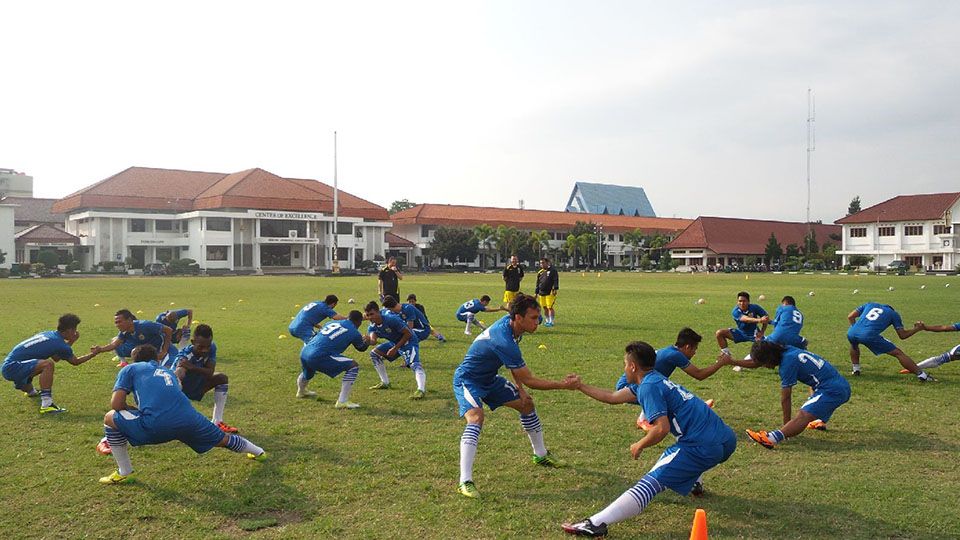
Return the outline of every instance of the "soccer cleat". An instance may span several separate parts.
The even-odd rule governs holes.
[[[120,368],[127,367],[128,363],[125,359],[117,357],[114,357],[114,360],[119,360],[118,364],[117,362],[117,367]]]
[[[108,476],[102,477],[98,480],[100,484],[109,485],[115,484],[128,483],[132,481],[131,477],[132,473],[127,475],[120,475],[118,471],[114,471]]]
[[[417,400],[423,399],[425,395],[425,391],[417,389],[411,396],[410,399]]]
[[[315,398],[318,396],[317,392],[308,390],[298,390],[295,397],[300,398]]]
[[[710,399],[705,400],[705,404],[710,408],[713,408],[714,406],[715,400],[712,398]]]
[[[732,370],[735,372],[741,372],[743,368],[740,366],[736,365],[732,367]]]
[[[68,410],[60,407],[53,403],[51,405],[46,407],[40,407],[39,411],[41,415],[42,414],[55,414],[64,413]]]
[[[370,390],[387,390],[391,388],[391,387],[390,383],[385,383],[381,381],[381,382],[378,383],[368,388]]]
[[[553,327],[554,325],[554,323],[548,321],[543,325],[546,327]]]
[[[467,330],[465,330],[464,333],[466,335],[471,335],[471,332]]]
[[[40,397],[40,392],[35,389],[31,392],[23,392],[24,397],[33,398]]]
[[[112,450],[108,441],[104,438],[97,444],[96,449],[97,452],[102,455],[112,455]]]
[[[593,524],[589,519],[585,519],[582,521],[570,524],[571,523],[565,523],[561,525],[565,533],[579,536],[598,537],[605,537],[608,533],[607,525],[604,523],[597,525]]]
[[[899,374],[910,374],[911,372],[910,370],[906,369],[901,369],[899,372]]]
[[[229,425],[221,421],[216,424],[219,429],[225,433],[231,434],[239,432],[237,428]]]
[[[442,343],[446,343],[446,339],[442,334],[438,334],[437,337],[438,341]]]
[[[638,417],[637,422],[637,428],[645,431],[649,431],[654,426],[644,417]]]
[[[537,465],[545,467],[556,468],[562,468],[566,466],[566,464],[560,460],[556,458],[548,451],[544,456],[540,456],[534,455],[532,458],[532,462]]]
[[[754,431],[747,429],[746,434],[755,442],[759,444],[768,449],[772,449],[775,447],[775,443],[768,438],[766,431]]]
[[[825,431],[827,431],[827,427],[826,423],[819,419],[817,419],[812,421],[807,424],[806,429]]]
[[[924,383],[935,382],[939,382],[934,378],[925,372],[921,372],[917,377],[918,382]]]
[[[861,370],[858,366],[857,368],[853,368],[851,374],[854,376],[860,376],[861,374]]]
[[[263,451],[260,455],[255,455],[251,453],[247,453],[246,456],[249,459],[260,462],[266,461],[268,459],[268,455],[266,451]]]
[[[468,481],[458,484],[458,493],[466,497],[471,498],[479,498],[480,495],[473,481]]]
[[[356,403],[348,401],[344,402],[339,402],[339,401],[334,404],[335,409],[356,409],[360,407],[360,405]]]
[[[705,491],[704,486],[702,481],[696,481],[693,486],[691,490],[690,494],[695,497],[702,497],[705,495]]]

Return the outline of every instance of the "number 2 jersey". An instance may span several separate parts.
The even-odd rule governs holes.
[[[841,389],[845,388],[849,389],[848,383],[828,361],[813,353],[796,347],[788,346],[783,352],[779,369],[779,374],[781,381],[781,387],[785,388],[793,386],[800,382],[809,386],[815,390],[823,390],[831,388]]]
[[[639,383],[630,385],[648,420],[652,423],[662,416],[667,416],[671,433],[676,437],[678,446],[722,445],[735,438],[735,434],[705,402],[680,385],[671,381],[655,370],[650,370]]]

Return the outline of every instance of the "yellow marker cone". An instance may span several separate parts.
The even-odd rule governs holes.
[[[585,272],[582,272],[581,275],[581,277],[585,277]]]
[[[281,334],[282,335],[278,335],[278,339],[285,339],[286,337],[285,335]]]
[[[176,304],[174,302],[170,302],[171,307],[172,306]]]
[[[135,313],[137,314],[141,314],[144,312],[141,310],[139,310]]]
[[[546,350],[547,348],[545,344],[540,344],[538,347],[538,349],[542,350]]]
[[[295,304],[294,306],[295,308],[299,308],[302,306],[299,304]]]
[[[601,277],[601,273],[598,272],[597,275],[598,278]]]
[[[221,307],[221,310],[225,310],[228,308],[224,307]]]
[[[704,509],[698,508],[696,511],[690,536],[690,540],[708,540],[706,514]]]
[[[94,307],[100,307],[100,305],[101,304],[98,303],[94,304]]]
[[[749,280],[749,275],[745,275],[745,280]]]

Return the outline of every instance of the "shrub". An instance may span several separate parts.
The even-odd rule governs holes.
[[[37,259],[38,263],[42,264],[46,268],[56,268],[59,263],[60,258],[57,252],[52,250],[41,250],[38,255]]]
[[[199,266],[194,259],[186,258],[178,259],[171,260],[168,266],[168,270],[170,274],[198,274],[200,270]]]

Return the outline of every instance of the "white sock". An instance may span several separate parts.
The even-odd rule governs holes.
[[[127,439],[122,433],[115,429],[105,425],[104,428],[106,437],[111,447],[112,455],[118,467],[118,473],[123,476],[127,476],[133,472],[132,464],[129,456],[128,449]]]
[[[471,328],[473,323],[473,315],[469,313],[466,316],[467,321],[466,319],[465,333],[468,334],[471,332]]]
[[[374,367],[380,379],[383,384],[389,384],[390,382],[389,378],[384,361],[378,356],[372,352],[371,357]]]
[[[302,393],[306,390],[309,380],[304,379],[303,374],[303,373],[299,374],[297,380],[298,391]]]
[[[241,453],[249,453],[257,456],[263,453],[263,449],[240,435],[231,434],[226,445],[226,448],[234,452]]]
[[[535,455],[541,457],[547,455],[547,450],[544,443],[542,426],[535,410],[528,415],[520,414],[520,421],[523,428],[526,432],[529,438]]]
[[[642,410],[640,414],[638,417],[638,423],[640,423],[646,421],[645,413]]]
[[[932,357],[916,364],[922,370],[938,367],[950,361],[950,353],[945,353],[938,356]]]
[[[729,348],[728,347],[724,347],[720,349],[720,352],[729,356],[732,356],[732,354]]]
[[[657,494],[664,490],[663,486],[653,477],[645,475],[638,483],[626,491],[612,503],[596,514],[590,517],[590,521],[595,525],[605,524],[611,525],[638,515]]]
[[[41,389],[40,393],[41,397],[41,407],[49,407],[53,405],[52,389]]]
[[[472,470],[477,450],[478,442],[482,424],[478,424],[468,423],[461,437],[460,448],[460,483],[472,481]]]
[[[359,369],[358,365],[351,368],[344,374],[341,385],[341,389],[338,400],[340,403],[344,403],[348,401],[354,383],[357,377]]]
[[[418,390],[425,392],[426,390],[425,383],[426,385],[426,375],[424,370],[418,362],[413,368]]]
[[[853,371],[857,372],[861,370],[861,368],[859,363],[854,363],[856,364],[852,364],[852,371]]]
[[[224,408],[227,400],[228,384],[223,384],[215,387],[214,392],[214,402],[212,422],[216,424],[223,421]]]

